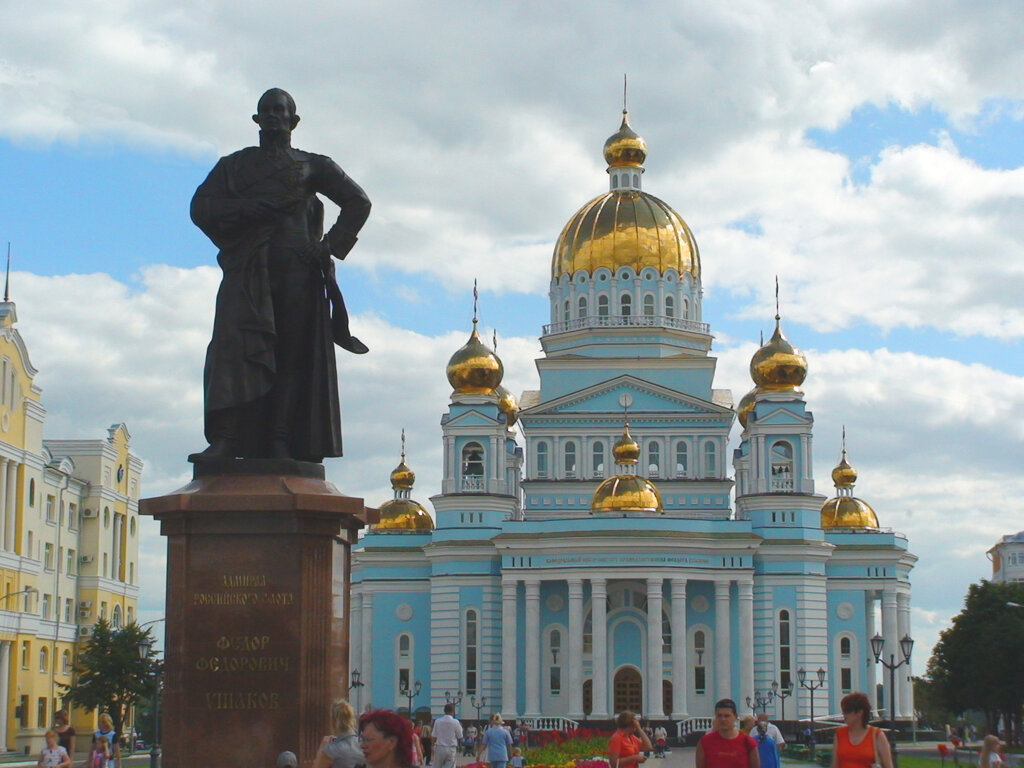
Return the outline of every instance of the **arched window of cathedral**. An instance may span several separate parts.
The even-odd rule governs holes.
[[[653,317],[655,314],[655,297],[653,293],[646,293],[643,298],[643,314],[648,317]]]
[[[793,447],[788,441],[777,441],[771,447],[770,486],[770,491],[794,491],[793,460]]]
[[[593,710],[593,679],[586,679],[583,684],[582,696],[583,702],[583,711],[585,716],[589,717]]]
[[[548,657],[549,665],[549,694],[553,696],[561,695],[561,631],[556,628],[552,628],[549,633],[548,643],[549,647],[549,653]]]
[[[671,653],[672,649],[672,631],[669,613],[663,609],[662,620],[663,652],[667,654]]]
[[[578,300],[578,317],[581,319],[587,317],[588,306],[587,305],[587,296],[580,296]]]
[[[779,682],[783,689],[789,689],[793,687],[792,674],[791,637],[790,614],[788,610],[782,609],[778,615],[778,665],[780,678]]]
[[[686,477],[688,470],[688,444],[683,439],[676,442],[675,455],[676,466],[675,471],[677,477]]]
[[[632,295],[628,293],[625,293],[620,296],[620,316],[627,317],[632,314]]]
[[[690,303],[688,297],[683,296],[682,301],[682,306],[681,317],[684,319],[690,319]]]
[[[567,323],[571,320],[570,312],[570,304],[569,300],[565,300],[563,310],[563,322]]]
[[[693,647],[695,663],[694,670],[694,689],[696,694],[703,695],[707,693],[707,685],[705,660],[706,650],[706,638],[705,633],[701,630],[697,630],[693,636]]]
[[[665,315],[670,318],[673,318],[675,315],[675,298],[671,295],[667,295],[665,298]]]
[[[484,468],[484,448],[478,443],[472,442],[465,445],[462,450],[462,490],[483,490]]]
[[[564,447],[564,477],[568,478],[572,478],[576,477],[576,467],[577,458],[576,445],[575,441],[570,440],[565,442]]]
[[[648,477],[658,477],[660,473],[660,444],[656,441],[651,441],[648,446]]]
[[[592,653],[593,633],[593,618],[592,611],[588,611],[583,621],[582,638],[583,653]]]
[[[399,689],[408,688],[414,685],[412,643],[412,638],[410,634],[403,633],[398,636],[397,642],[396,666],[398,685]]]
[[[715,442],[709,440],[704,443],[704,477],[717,477],[717,454]]]
[[[639,188],[639,175],[637,174],[633,174],[633,187],[635,188]]]
[[[478,660],[478,615],[476,610],[471,608],[465,612],[464,627],[464,649],[463,657],[465,664],[464,690],[466,694],[477,694]]]
[[[603,478],[605,466],[605,447],[603,441],[598,440],[593,443],[592,448],[592,477],[597,478]]]
[[[597,298],[597,313],[599,318],[607,318],[609,315],[609,298],[607,294],[600,294]]]
[[[546,441],[538,441],[536,445],[536,458],[537,464],[536,477],[541,478],[547,478],[549,473],[548,460],[548,445]]]
[[[843,636],[840,640],[840,656],[844,659],[848,659],[851,654],[851,642],[849,637]]]
[[[619,179],[618,174],[613,174],[612,177],[612,187],[613,189],[618,188],[618,183]]]

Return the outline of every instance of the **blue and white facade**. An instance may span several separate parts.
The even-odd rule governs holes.
[[[822,526],[824,495],[816,492],[812,460],[813,419],[799,386],[757,386],[743,402],[744,427],[730,467],[726,459],[737,412],[731,392],[715,388],[711,329],[703,323],[698,254],[686,224],[663,225],[640,209],[653,198],[639,190],[639,173],[630,173],[631,188],[611,191],[585,206],[558,240],[552,273],[550,323],[543,327],[539,390],[524,392],[518,404],[518,435],[499,387],[454,390],[442,421],[445,460],[441,492],[431,498],[437,524],[433,530],[370,529],[353,551],[350,665],[362,674],[361,706],[407,707],[399,686],[421,680],[424,689],[412,707],[440,712],[448,693],[463,692],[461,715],[474,716],[471,697],[507,718],[563,716],[575,720],[607,720],[626,707],[656,720],[711,716],[716,699],[732,696],[739,704],[776,682],[796,688],[785,704],[786,720],[810,715],[811,694],[797,684],[797,669],[825,670],[825,685],[814,694],[815,715],[839,711],[839,698],[851,691],[872,691],[889,676],[878,674],[868,639],[879,632],[891,644],[909,632],[911,555],[904,536],[881,527]],[[615,473],[612,449],[623,432],[624,411],[641,454],[637,471],[658,489],[661,507],[638,511],[624,499],[620,510],[594,512],[591,501],[599,484]],[[595,213],[582,240],[578,223],[588,207],[618,205],[617,232],[629,204],[640,236],[609,245]],[[897,681],[897,716],[909,717],[913,706],[908,666]],[[627,126],[606,144],[610,175],[639,163],[607,149]],[[653,259],[641,241],[659,228],[661,240]],[[783,705],[776,699],[767,712],[781,718]]]

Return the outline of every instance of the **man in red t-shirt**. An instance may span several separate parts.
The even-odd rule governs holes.
[[[610,768],[629,768],[644,762],[647,758],[645,752],[650,752],[652,748],[650,739],[641,727],[639,717],[628,711],[624,711],[616,717],[617,731],[610,737],[609,746]]]
[[[714,729],[703,736],[698,744],[696,752],[696,768],[761,768],[756,742],[747,734],[739,731],[735,701],[729,699],[722,699],[715,704]]]

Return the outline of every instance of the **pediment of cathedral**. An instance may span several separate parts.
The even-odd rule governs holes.
[[[627,374],[592,386],[522,411],[521,416],[600,414],[623,412],[623,395],[629,395],[629,412],[687,414],[721,417],[731,415],[733,410]]]
[[[757,418],[756,423],[759,425],[772,425],[776,426],[787,425],[805,425],[813,422],[809,414],[805,415],[796,413],[783,407],[779,407]]]
[[[470,410],[454,416],[449,417],[442,423],[446,426],[479,427],[485,427],[490,428],[494,426],[497,421],[475,410]]]

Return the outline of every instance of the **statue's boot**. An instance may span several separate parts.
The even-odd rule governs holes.
[[[187,457],[189,462],[196,463],[219,461],[235,458],[234,441],[228,438],[217,438],[210,444],[208,448],[201,452],[191,454]]]

